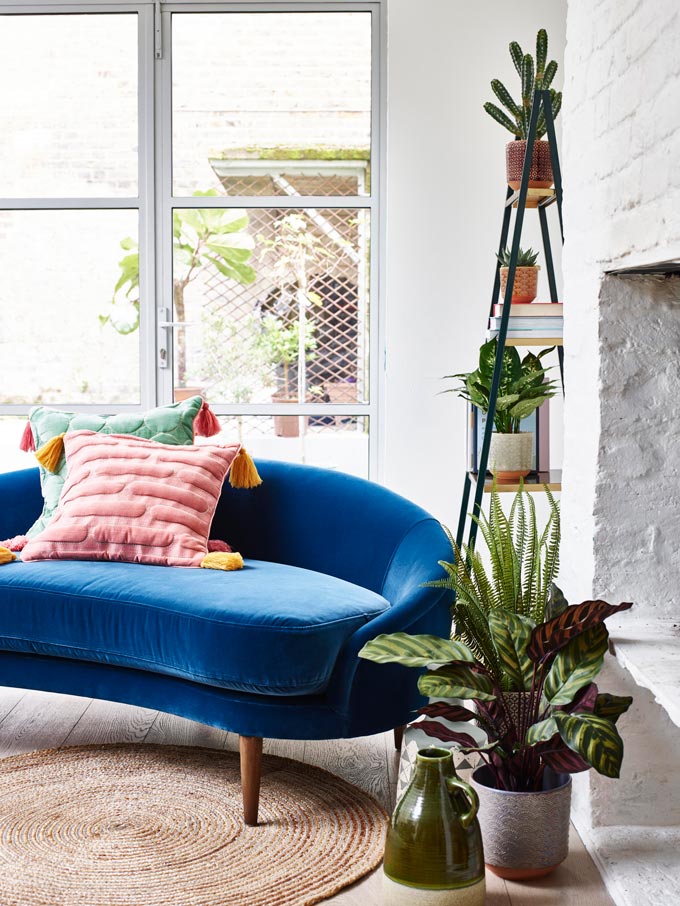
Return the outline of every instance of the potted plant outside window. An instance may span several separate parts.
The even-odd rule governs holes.
[[[297,319],[286,323],[274,314],[267,314],[263,316],[258,344],[259,350],[269,364],[281,369],[281,374],[277,378],[280,386],[272,396],[272,402],[294,403],[298,401],[298,380],[291,380],[291,368],[298,365],[300,353],[300,323]],[[298,436],[299,432],[298,418],[289,416],[274,415],[275,432],[277,436]],[[309,361],[316,344],[313,323],[307,320],[303,345],[305,352],[305,361]]]
[[[512,134],[515,139],[506,145],[506,164],[508,184],[517,191],[520,184],[526,150],[532,101],[535,90],[550,90],[552,115],[555,120],[561,107],[562,93],[550,88],[558,68],[558,63],[554,59],[547,64],[548,38],[545,28],[537,32],[535,61],[531,54],[524,54],[520,45],[516,41],[509,44],[510,55],[521,81],[521,103],[516,103],[503,83],[497,79],[492,80],[491,87],[495,95],[505,110],[490,102],[484,103],[484,108],[489,115]],[[541,110],[538,121],[530,171],[529,188],[549,188],[553,182],[549,143],[540,140],[546,132],[545,115]],[[536,206],[538,200],[529,198],[526,206]]]
[[[520,423],[556,393],[556,382],[546,378],[546,370],[540,361],[555,348],[545,348],[537,355],[529,352],[521,359],[515,347],[506,347],[504,351],[500,384],[494,417],[494,431],[492,435],[488,468],[499,482],[516,481],[531,472],[533,441],[533,433],[520,431]],[[452,389],[460,396],[475,405],[484,413],[488,413],[497,344],[496,337],[480,347],[478,367],[474,372],[446,376],[461,380],[460,386]]]
[[[519,248],[512,294],[511,303],[531,303],[536,298],[537,292],[539,266],[535,265],[539,254],[531,248],[524,250]],[[505,301],[505,296],[511,255],[510,250],[507,246],[497,257],[500,263],[500,275],[501,297]]]
[[[427,697],[456,699],[460,701],[432,701],[420,710],[419,730],[467,753],[476,753],[482,762],[472,776],[480,802],[480,816],[487,865],[504,878],[529,878],[548,873],[567,856],[571,774],[593,767],[604,776],[618,777],[624,748],[615,724],[633,700],[600,692],[594,682],[607,651],[608,634],[603,621],[613,613],[630,608],[629,602],[614,606],[598,599],[570,607],[552,580],[558,568],[559,520],[555,502],[547,491],[554,517],[538,539],[531,495],[519,492],[506,519],[496,494],[488,520],[482,515],[477,522],[488,550],[489,570],[478,551],[458,548],[452,538],[453,563],[441,562],[447,577],[430,584],[457,592],[452,613],[456,630],[452,639],[398,633],[376,637],[363,648],[359,656],[381,663],[394,663],[427,669],[419,679],[419,689]],[[480,729],[487,738],[479,744]]]

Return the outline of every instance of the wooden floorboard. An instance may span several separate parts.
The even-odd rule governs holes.
[[[234,734],[152,710],[70,696],[12,689],[0,687],[0,757],[38,749],[71,745],[100,744],[122,742],[204,746],[234,750],[238,748],[238,737]],[[264,752],[317,765],[343,778],[374,795],[390,813],[393,807],[399,758],[390,733],[352,740],[330,741],[265,741]],[[576,833],[572,828],[569,858],[551,877],[529,884],[505,882],[488,873],[486,906],[613,906],[595,866]],[[382,893],[382,875],[379,869],[325,902],[331,906],[386,906]]]

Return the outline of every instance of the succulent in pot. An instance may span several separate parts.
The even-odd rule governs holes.
[[[496,97],[505,110],[491,102],[484,103],[484,108],[491,117],[510,132],[515,139],[506,145],[507,183],[514,189],[519,189],[527,145],[531,107],[535,90],[550,90],[552,118],[557,118],[561,106],[562,93],[550,88],[558,68],[558,63],[554,59],[547,64],[548,38],[545,28],[537,32],[535,61],[531,54],[524,54],[520,45],[516,41],[509,44],[510,55],[521,81],[521,103],[516,103],[508,90],[499,79],[492,80],[491,87]],[[536,137],[533,148],[529,181],[529,188],[549,188],[553,182],[549,143],[540,140],[546,132],[545,114],[542,109],[538,119]],[[536,206],[536,200],[528,199],[527,206]]]
[[[503,354],[501,377],[494,416],[494,431],[492,435],[488,467],[499,482],[515,481],[527,475],[532,467],[533,433],[520,430],[520,423],[557,392],[556,382],[546,377],[547,369],[543,368],[542,359],[555,348],[545,348],[537,355],[530,352],[521,359],[516,347],[505,347]],[[498,339],[494,338],[480,348],[478,367],[474,372],[445,376],[461,380],[461,384],[452,390],[478,408],[488,414]]]
[[[538,253],[531,248],[526,250],[519,248],[512,293],[511,303],[531,303],[537,297],[538,273],[541,267],[536,264]],[[505,299],[511,252],[507,246],[497,257],[500,263],[500,275],[501,297]]]
[[[633,699],[600,692],[595,682],[609,644],[604,619],[633,605],[627,603],[612,605],[597,599],[571,607],[556,588],[547,608],[544,622],[536,623],[530,616],[500,607],[492,607],[476,641],[492,645],[493,655],[459,640],[401,633],[379,636],[365,645],[358,656],[381,663],[391,662],[426,669],[417,684],[425,696],[447,696],[472,701],[474,709],[444,702],[429,703],[421,709],[420,729],[438,739],[452,742],[465,753],[477,752],[483,764],[472,775],[481,802],[479,816],[488,868],[505,878],[530,878],[549,873],[568,855],[570,774],[594,768],[606,777],[619,777],[624,745],[615,725],[618,717],[628,709]],[[441,724],[440,719],[476,725],[486,732],[487,742],[480,746],[470,734]],[[443,563],[451,575],[456,566]],[[433,584],[448,585],[446,579]]]

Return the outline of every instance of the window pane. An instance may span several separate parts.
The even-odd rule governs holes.
[[[33,453],[22,452],[19,448],[20,441],[27,421],[26,416],[0,416],[0,472],[5,472],[36,467],[37,464]]]
[[[7,15],[0,17],[0,123],[0,197],[99,197],[137,194],[137,14],[89,14],[85,15]]]
[[[255,13],[177,13],[172,16],[173,50],[173,150],[175,195],[212,188],[229,195],[344,195],[367,194],[370,162],[371,80],[371,14],[366,12]]]
[[[187,328],[175,328],[175,387],[206,394],[212,402],[237,403],[304,402],[353,404],[368,402],[368,259],[369,211],[351,209],[278,210],[274,209],[182,209],[175,211],[174,272],[175,320],[188,322]]]
[[[369,466],[369,417],[358,417],[323,415],[306,417],[300,427],[300,420],[294,416],[283,415],[279,416],[219,416],[223,431],[219,438],[222,443],[240,441],[255,458],[299,462],[333,469],[368,478]],[[197,443],[205,442],[198,438]]]
[[[2,378],[0,385],[0,404],[138,403],[140,399],[139,331],[124,335],[99,318],[108,316],[115,285],[121,275],[120,261],[136,256],[137,212],[125,210],[63,211],[0,211],[0,312],[0,358]],[[125,296],[126,285],[119,292],[115,324],[123,331],[134,325],[135,307]]]

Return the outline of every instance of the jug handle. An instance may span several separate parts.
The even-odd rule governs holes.
[[[451,795],[459,788],[470,802],[470,809],[460,815],[460,820],[463,827],[468,827],[474,819],[477,814],[479,807],[479,800],[476,791],[467,783],[457,777],[447,777],[446,782],[448,790]]]

